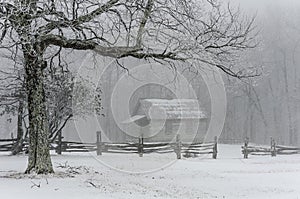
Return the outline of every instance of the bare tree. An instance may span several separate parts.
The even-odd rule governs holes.
[[[52,53],[58,58],[63,48],[82,50],[92,50],[103,56],[119,59],[127,57],[133,57],[139,59],[150,59],[171,64],[175,61],[191,61],[197,67],[202,64],[206,64],[217,67],[230,75],[241,78],[245,76],[244,71],[240,69],[235,70],[234,65],[240,51],[254,47],[252,43],[253,37],[253,19],[248,20],[230,8],[219,4],[217,0],[127,0],[91,0],[87,1],[79,0],[21,0],[7,1],[0,2],[1,44],[2,48],[14,49],[15,54],[21,54],[24,59],[24,64],[29,117],[30,134],[29,159],[26,173],[34,172],[39,173],[53,173],[48,144],[48,129],[45,94],[43,81],[44,69],[50,65],[50,61],[45,54]]]
[[[24,105],[26,98],[24,87],[24,76],[21,69],[16,68],[12,71],[8,69],[0,71],[1,76],[0,81],[0,101],[1,115],[8,114],[13,115],[17,115],[17,139],[12,150],[12,154],[14,155],[18,153],[22,150],[24,134],[23,124],[25,117],[24,111],[26,106]]]
[[[44,80],[46,96],[47,117],[49,126],[49,136],[50,142],[54,142],[58,135],[66,125],[69,120],[73,119],[73,116],[77,117],[83,117],[94,112],[96,108],[101,115],[102,106],[101,101],[101,91],[99,87],[96,90],[97,99],[95,99],[95,92],[93,89],[95,85],[91,86],[91,83],[79,77],[76,78],[71,72],[62,70],[68,67],[67,66],[62,67],[57,67],[46,70]],[[11,115],[17,115],[17,140],[12,150],[12,154],[15,155],[23,150],[23,144],[28,135],[27,130],[24,135],[24,127],[28,116],[25,111],[27,108],[24,75],[20,69],[15,68],[12,70],[0,71],[1,76],[0,81],[0,106],[1,110],[0,115],[8,114]]]
[[[74,119],[81,117],[82,118],[90,114],[92,114],[96,111],[97,115],[102,113],[101,93],[101,89],[95,85],[91,85],[92,83],[79,77],[75,78],[74,74],[70,72],[66,72],[59,70],[52,70],[48,71],[44,81],[45,85],[46,97],[47,116],[49,125],[49,138],[51,142],[54,142],[58,135],[66,125],[69,120]]]

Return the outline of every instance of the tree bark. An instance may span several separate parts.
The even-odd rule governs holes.
[[[26,62],[26,87],[28,99],[29,127],[29,150],[28,165],[27,169],[25,173],[29,173],[34,172],[38,174],[46,174],[54,172],[51,161],[49,149],[49,141],[48,137],[49,131],[46,110],[45,98],[45,94],[43,82],[43,61],[39,61],[37,58],[33,60],[27,57],[25,58]]]

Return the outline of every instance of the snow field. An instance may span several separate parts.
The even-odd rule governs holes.
[[[276,199],[295,199],[300,198],[300,155],[269,157],[251,156],[246,160],[242,159],[240,145],[219,145],[218,160],[213,160],[211,156],[177,160],[175,154],[148,154],[141,158],[137,155],[113,154],[106,154],[102,156],[86,153],[76,153],[59,155],[53,155],[52,159],[56,174],[47,176],[25,175],[21,173],[26,169],[27,157],[23,155],[9,157],[7,153],[0,153],[0,198],[15,198],[30,199],[41,198],[45,199],[62,198],[73,199],[86,198],[91,199],[95,198],[114,199],[140,198],[144,199],[157,198],[163,199],[178,198],[188,199],[193,198],[219,198],[238,199],[242,198],[265,199],[269,198]]]

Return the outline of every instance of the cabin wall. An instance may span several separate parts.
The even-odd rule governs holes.
[[[159,132],[150,138],[146,139],[147,141],[168,142],[174,142],[177,134],[181,134],[181,140],[185,142],[199,142],[203,141],[203,139],[206,133],[207,127],[207,120],[205,119],[200,119],[198,127],[197,124],[198,120],[180,120],[182,121],[174,120],[167,120],[164,126],[161,129],[161,121],[152,121],[151,126],[148,130],[152,132],[142,132],[146,135],[149,134],[154,134],[153,132]]]

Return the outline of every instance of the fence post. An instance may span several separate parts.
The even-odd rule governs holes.
[[[275,138],[274,140],[271,136],[271,156],[274,157],[276,156],[276,145]]]
[[[217,136],[214,137],[214,141],[213,154],[213,159],[216,159],[217,157],[218,150],[217,147]]]
[[[100,155],[102,155],[102,144],[101,135],[101,131],[97,131],[96,134],[97,132],[97,143],[96,141],[97,149],[97,153],[98,157]]]
[[[244,159],[248,159],[248,153],[249,155],[248,149],[249,139],[247,136],[245,139],[244,148],[243,153],[244,151]]]
[[[175,150],[177,157],[177,159],[181,159],[181,150],[182,144],[180,139],[180,135],[178,134],[177,133],[176,140],[176,150]]]
[[[15,141],[14,136],[14,135],[15,134],[11,133],[11,137],[13,145],[14,145],[15,142],[13,141]]]
[[[143,137],[141,137],[143,136],[139,137],[138,148],[139,157],[143,157]]]
[[[59,155],[63,154],[62,153],[62,132],[61,129],[58,133],[58,143],[56,144],[58,144],[56,148],[56,153]]]

